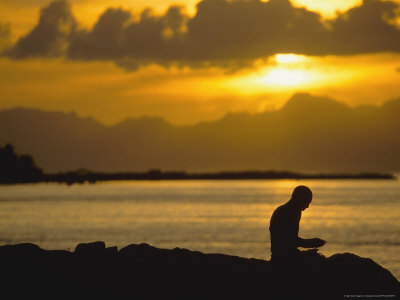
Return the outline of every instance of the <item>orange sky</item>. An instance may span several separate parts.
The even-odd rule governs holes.
[[[322,55],[278,53],[243,60],[235,58],[236,68],[229,62],[229,67],[213,62],[197,66],[183,61],[177,64],[168,63],[169,67],[161,66],[157,60],[147,62],[138,68],[130,69],[111,59],[87,59],[71,60],[62,56],[14,58],[0,57],[0,109],[20,106],[54,110],[74,111],[83,116],[91,116],[105,123],[112,124],[125,118],[145,115],[160,115],[174,123],[185,124],[206,120],[216,120],[231,111],[248,111],[253,113],[278,108],[295,92],[306,92],[328,96],[352,105],[367,104],[378,105],[386,100],[400,96],[400,54],[395,51],[365,51],[350,49],[355,53]],[[0,47],[13,46],[20,36],[26,36],[38,22],[39,8],[49,5],[50,1],[30,1],[30,5],[22,1],[7,1],[0,2],[0,24],[9,24],[12,32],[7,41],[0,36]],[[97,1],[87,0],[83,1],[72,1],[72,12],[81,27],[91,28],[108,6],[122,6],[137,16],[146,5],[163,15],[171,1]],[[344,11],[353,5],[360,5],[360,1],[316,1],[296,0],[295,4],[317,11],[327,18],[333,18],[336,10]],[[194,16],[196,1],[179,1],[185,5],[190,16]]]

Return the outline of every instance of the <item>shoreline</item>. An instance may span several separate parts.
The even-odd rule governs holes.
[[[118,172],[114,173],[83,171],[79,170],[77,171],[64,172],[49,174],[45,174],[35,177],[23,178],[11,178],[0,181],[0,184],[46,183],[64,183],[69,185],[74,184],[93,183],[104,181],[131,180],[139,181],[148,180],[240,180],[394,180],[398,178],[393,174],[374,172],[348,173],[305,173],[285,171],[234,171],[212,172],[205,172],[191,173],[180,171],[170,171],[152,170],[145,172]]]

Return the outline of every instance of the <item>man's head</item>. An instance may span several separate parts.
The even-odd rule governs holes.
[[[292,193],[291,202],[299,209],[303,211],[308,208],[312,200],[312,192],[308,187],[301,185],[295,188]]]

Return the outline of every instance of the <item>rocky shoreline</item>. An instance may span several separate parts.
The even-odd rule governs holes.
[[[153,247],[147,244],[133,244],[119,250],[115,247],[106,247],[103,241],[85,244],[79,244],[73,252],[62,250],[45,250],[34,244],[21,244],[0,246],[0,256],[2,293],[17,299],[35,298],[70,299],[213,299],[308,299],[379,298],[397,299],[400,295],[400,284],[390,272],[370,259],[347,253],[300,262],[296,264],[285,262],[277,264],[264,260],[243,258],[221,254],[204,254],[200,252],[177,248],[170,250]]]

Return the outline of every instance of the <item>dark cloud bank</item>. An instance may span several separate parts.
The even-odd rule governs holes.
[[[244,114],[233,114],[214,122],[197,124],[192,126],[173,126],[160,118],[149,118],[129,119],[114,126],[107,127],[91,119],[82,119],[70,114],[24,109],[15,109],[0,112],[0,144],[12,143],[18,152],[32,154],[39,166],[46,171],[74,170],[83,167],[100,171],[130,171],[157,168],[165,170],[222,170],[265,169],[311,171],[400,171],[400,99],[389,101],[379,107],[357,107],[353,108],[327,98],[313,97],[306,94],[297,94],[280,110],[254,115]]]
[[[396,28],[393,21],[398,15],[399,5],[391,1],[365,0],[361,5],[338,15],[335,19],[323,20],[319,14],[303,8],[294,7],[288,0],[271,0],[265,3],[258,0],[204,0],[197,4],[197,12],[193,17],[189,17],[181,6],[171,6],[164,15],[155,16],[149,8],[143,11],[136,22],[130,12],[119,8],[109,8],[100,17],[91,30],[80,30],[69,5],[65,0],[53,2],[42,10],[38,25],[28,34],[20,39],[7,53],[11,58],[44,57],[65,56],[71,59],[84,60],[112,60],[124,66],[134,68],[141,64],[151,63],[195,65],[244,63],[278,53],[299,53],[309,55],[346,55],[377,52],[400,52],[400,30]]]

